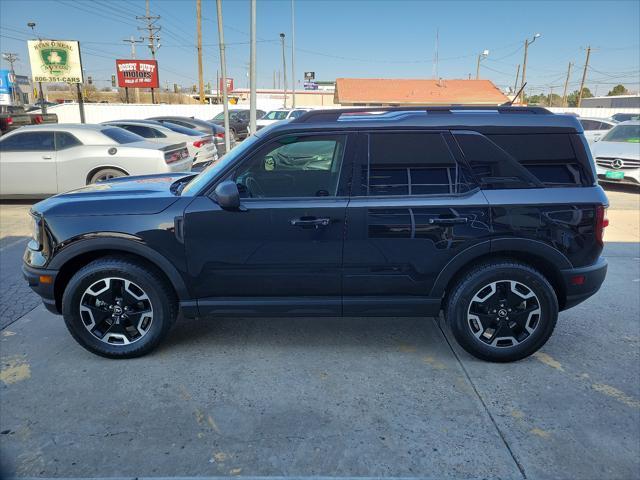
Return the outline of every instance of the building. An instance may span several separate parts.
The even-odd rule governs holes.
[[[498,105],[509,101],[508,97],[504,94],[490,80],[456,80],[390,79],[339,78],[336,80],[335,97],[335,103],[344,106],[388,106],[443,105],[461,104],[470,105]]]
[[[581,107],[586,108],[640,108],[640,95],[634,95],[604,96],[599,97],[583,98],[581,103]]]

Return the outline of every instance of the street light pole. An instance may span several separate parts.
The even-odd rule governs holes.
[[[257,104],[257,93],[256,89],[257,85],[256,56],[256,0],[251,0],[250,9],[251,24],[250,29],[250,121],[249,126],[251,134],[257,132]]]
[[[480,62],[489,55],[489,50],[484,49],[482,53],[478,55],[477,61],[476,80],[479,80],[480,66]]]
[[[524,52],[524,58],[522,71],[521,94],[521,103],[524,103],[525,99],[525,93],[524,88],[526,81],[526,70],[527,64],[528,48],[531,44],[535,42],[535,40],[541,36],[542,34],[536,33],[530,42],[529,39],[525,39]]]
[[[282,48],[283,75],[283,96],[284,98],[283,103],[283,107],[286,108],[287,96],[287,86],[286,67],[285,44],[285,33],[280,33],[281,44]]]
[[[292,31],[291,50],[291,71],[292,93],[292,108],[296,108],[296,93],[295,91],[296,87],[295,64],[295,21],[294,4],[294,0],[291,0]]]
[[[224,117],[225,139],[225,145],[227,153],[230,149],[230,136],[229,121],[228,100],[225,50],[222,11],[222,5],[221,0],[216,0],[218,32],[220,53],[221,71],[221,79],[223,86],[223,107]]]

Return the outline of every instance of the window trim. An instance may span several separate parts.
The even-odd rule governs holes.
[[[456,151],[452,145],[455,144],[455,148],[459,149],[450,130],[438,129],[407,128],[402,130],[394,129],[367,129],[358,131],[363,137],[364,162],[359,163],[362,166],[366,166],[367,170],[366,187],[366,192],[357,195],[351,192],[350,198],[359,199],[398,199],[402,198],[419,199],[447,198],[458,197],[464,197],[469,195],[480,189],[479,185],[474,181],[473,187],[464,192],[451,192],[451,185],[456,189],[460,182],[461,170],[461,166],[469,169],[460,153]],[[441,136],[453,160],[455,167],[455,184],[449,183],[449,193],[418,194],[394,195],[370,195],[371,153],[371,149],[370,134],[415,134],[417,133],[424,134],[437,134]],[[447,174],[451,179],[451,168],[447,168]],[[411,185],[408,185],[409,192],[411,192]],[[410,173],[408,173],[408,179],[410,182]],[[411,168],[407,166],[407,171]]]

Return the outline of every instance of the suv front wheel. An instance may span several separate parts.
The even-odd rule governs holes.
[[[460,345],[469,353],[481,359],[498,362],[506,362],[519,360],[533,354],[544,345],[554,330],[558,315],[558,302],[554,289],[543,275],[528,265],[516,262],[502,261],[495,261],[480,265],[468,273],[454,286],[446,307],[446,315],[453,334]]]
[[[67,328],[75,339],[86,349],[96,354],[111,358],[131,358],[146,354],[158,345],[169,331],[177,315],[177,302],[172,288],[157,271],[135,260],[119,256],[98,259],[81,268],[71,279],[65,290],[62,301],[62,311]]]

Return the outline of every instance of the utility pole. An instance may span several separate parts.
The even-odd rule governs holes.
[[[273,74],[273,88],[275,91],[276,87],[276,72],[274,69]]]
[[[143,40],[135,40],[132,34],[129,39],[123,39],[123,42],[129,43],[131,47],[131,59],[136,59],[136,43],[143,43]],[[135,103],[140,103],[139,90],[138,88],[134,88],[134,99]],[[125,87],[125,93],[128,104],[129,102],[129,96],[128,92],[129,88]]]
[[[583,71],[583,73],[578,96],[577,107],[580,108],[583,95],[583,90],[586,78],[589,61],[590,57],[591,47],[589,46],[588,45],[587,50],[586,59]]]
[[[230,149],[230,135],[229,122],[228,99],[227,85],[226,66],[225,48],[223,27],[222,6],[221,0],[216,0],[218,33],[220,53],[221,71],[221,78],[223,94],[223,107],[224,117],[225,139],[225,145],[227,153]]]
[[[12,100],[16,105],[21,104],[20,97],[18,93],[18,88],[15,75],[15,70],[14,65],[18,60],[18,55],[15,53],[3,53],[2,56],[10,65],[10,69],[13,79],[12,77],[13,86],[11,90]]]
[[[281,44],[282,48],[283,76],[283,96],[284,98],[283,103],[283,107],[286,108],[287,96],[287,86],[286,67],[285,44],[285,33],[280,33]]]
[[[147,21],[147,27],[138,27],[138,30],[142,31],[147,30],[149,36],[141,38],[145,38],[149,41],[148,46],[151,52],[152,59],[155,60],[156,51],[160,48],[160,37],[158,34],[162,27],[154,25],[161,16],[150,16],[150,0],[146,0],[146,16],[136,16],[136,19]],[[155,103],[154,89],[151,88],[152,103]]]
[[[438,80],[438,74],[439,52],[439,28],[437,28],[436,33],[435,45],[433,63],[433,69],[432,73],[433,79]]]
[[[257,85],[256,54],[257,47],[256,46],[256,0],[251,0],[250,5],[250,19],[251,23],[250,28],[250,122],[249,127],[252,134],[257,131],[256,120],[257,122],[257,104],[257,93],[256,89]]]
[[[517,71],[513,89],[514,95],[517,93],[517,88],[521,65],[519,63],[517,66]],[[514,101],[516,100],[514,97]]]
[[[295,91],[296,87],[295,64],[295,21],[294,4],[294,0],[291,0],[291,11],[292,23],[291,58],[291,71],[292,93],[292,108],[296,108],[296,95]]]
[[[205,100],[204,83],[203,76],[202,53],[202,40],[201,17],[202,19],[201,10],[201,0],[196,0],[197,31],[197,46],[198,68],[199,92],[199,96],[200,104],[204,104]]]
[[[573,65],[571,61],[570,63],[569,61],[567,74],[564,86],[563,94],[562,99],[562,107],[566,107],[567,106],[566,102],[567,98],[567,94],[568,86],[570,78],[572,67]]]
[[[535,42],[535,40],[541,36],[542,34],[536,33],[530,42],[528,38],[525,40],[524,51],[524,58],[522,71],[521,92],[521,103],[524,104],[525,100],[525,93],[524,88],[526,81],[526,71],[527,63],[528,49],[529,45]]]

